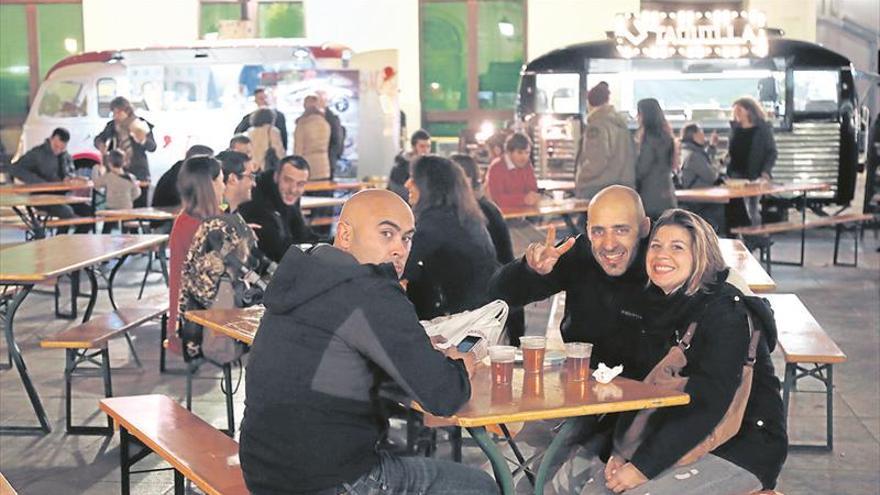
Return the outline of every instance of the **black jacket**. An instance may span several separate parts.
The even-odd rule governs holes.
[[[182,159],[176,163],[160,177],[155,187],[152,200],[152,207],[175,207],[181,205],[181,199],[177,187],[177,178],[184,162]]]
[[[497,205],[485,196],[481,196],[478,200],[479,205],[487,222],[486,227],[494,245],[498,262],[504,264],[511,262],[514,258],[512,242],[510,232],[501,212]]]
[[[316,242],[319,238],[306,224],[298,203],[293,206],[288,206],[283,203],[274,180],[273,171],[266,171],[258,176],[252,200],[239,206],[239,213],[249,223],[254,223],[261,226],[256,231],[258,239],[258,247],[268,258],[276,262],[280,261],[291,244]]]
[[[639,242],[634,262],[624,274],[618,277],[608,276],[593,257],[588,239],[583,235],[579,235],[573,247],[559,259],[551,272],[544,277],[530,269],[523,257],[502,267],[490,281],[490,297],[503,299],[512,306],[520,306],[545,299],[561,291],[566,291],[565,313],[561,325],[562,338],[567,342],[588,342],[594,344],[591,361],[596,365],[601,362],[611,366],[624,363],[630,351],[629,338],[619,330],[624,327],[623,322],[635,316],[624,308],[631,295],[640,291],[646,283],[644,257],[647,241]],[[629,367],[625,366],[624,375],[637,378]]]
[[[412,246],[403,277],[408,281],[407,293],[421,319],[429,319],[443,315],[456,313],[477,308],[489,302],[487,287],[489,280],[498,266],[495,250],[486,228],[479,222],[469,226],[462,225],[453,211],[435,206],[418,214]]]
[[[747,470],[760,479],[765,489],[773,488],[787,454],[787,438],[779,382],[775,375],[770,355],[776,344],[777,334],[772,312],[766,300],[745,294],[725,280],[728,272],[724,271],[706,293],[702,291],[692,296],[685,296],[681,291],[667,296],[653,285],[632,300],[641,300],[643,321],[638,325],[636,350],[629,364],[637,369],[639,375],[645,375],[666,353],[691,322],[697,322],[697,327],[691,345],[685,352],[688,362],[681,374],[690,377],[684,391],[690,395],[690,405],[658,409],[648,421],[649,434],[633,455],[631,461],[647,478],[653,478],[671,466],[710,434],[726,412],[740,383],[742,368],[747,356],[749,336],[746,314],[751,314],[754,327],[763,331],[754,367],[752,388],[740,433],[711,452]],[[619,429],[629,423],[635,413],[624,413],[620,419]]]
[[[132,151],[127,170],[133,174],[139,180],[149,180],[151,175],[150,172],[148,159],[146,153],[155,151],[157,147],[152,130],[155,126],[141,117],[136,117],[137,120],[141,120],[146,124],[149,131],[146,136],[145,142],[141,144],[132,139],[131,142]],[[101,133],[94,138],[93,145],[97,147],[102,144],[106,146],[107,152],[116,148],[117,139],[114,120],[110,120],[105,126]]]
[[[274,126],[279,130],[281,139],[285,152],[288,148],[288,135],[286,125],[286,119],[283,113],[276,109],[272,109],[275,113],[275,119]],[[250,123],[250,119],[253,112],[243,115],[243,117],[234,130],[234,134],[244,133],[251,127]]]
[[[426,410],[442,416],[454,414],[470,397],[470,386],[465,365],[434,350],[402,290],[392,265],[360,265],[351,255],[324,244],[306,254],[297,249],[288,250],[264,296],[266,311],[251,349],[246,375],[245,407],[240,440],[240,458],[245,480],[251,492],[270,495],[320,490],[352,482],[376,466],[380,460],[374,449],[386,425],[376,395],[379,385],[390,380],[401,387]]]
[[[29,184],[45,182],[56,182],[75,175],[74,165],[70,155],[66,151],[59,155],[53,153],[48,139],[41,144],[31,149],[9,168],[10,174],[15,178]]]
[[[755,126],[752,140],[746,160],[732,160],[732,154],[728,154],[727,175],[734,178],[745,178],[751,180],[756,180],[763,174],[771,175],[778,154],[772,128],[769,123],[764,122]],[[742,138],[743,128],[733,124],[728,150],[733,150],[737,140]]]

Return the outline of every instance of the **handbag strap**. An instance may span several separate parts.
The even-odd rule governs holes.
[[[677,346],[683,351],[689,349],[691,342],[697,326],[697,322],[692,322],[688,327],[684,335],[678,340]]]
[[[756,360],[757,349],[760,339],[761,331],[754,328],[751,316],[747,312],[747,321],[751,337],[748,352],[747,360],[745,364],[747,366],[753,366]]]

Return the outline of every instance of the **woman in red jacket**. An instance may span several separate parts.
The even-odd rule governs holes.
[[[181,347],[180,341],[177,335],[178,322],[177,318],[178,314],[182,268],[188,250],[196,231],[203,220],[221,213],[220,205],[225,187],[220,162],[208,155],[198,155],[187,159],[179,172],[177,187],[181,198],[183,209],[174,222],[169,238],[170,257],[169,262],[169,316],[167,325],[168,343],[169,350],[179,351]]]

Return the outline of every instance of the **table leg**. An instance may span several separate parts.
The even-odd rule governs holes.
[[[504,456],[500,453],[484,427],[469,427],[468,431],[487,456],[492,464],[496,479],[504,495],[513,495],[515,492],[513,478]]]
[[[806,229],[801,228],[801,233],[800,260],[798,266],[803,266],[805,259],[805,243]],[[807,191],[803,191],[801,198],[802,204],[802,208],[801,215],[802,225],[806,224],[807,197]]]
[[[576,418],[564,421],[561,428],[551,442],[545,452],[536,476],[535,485],[535,494],[542,495],[544,492],[544,487],[549,469],[553,463],[557,453],[569,439],[577,424]]]
[[[38,394],[31,380],[21,352],[15,340],[13,326],[13,319],[18,308],[32,289],[34,285],[24,285],[19,293],[15,295],[7,308],[4,327],[4,332],[10,354],[28,395],[35,413],[40,423],[40,429],[45,433],[49,433],[51,429],[46,413]],[[16,432],[29,431],[33,429],[29,427],[10,427],[0,428],[4,432]]]
[[[84,270],[89,278],[90,288],[89,300],[86,309],[85,309],[82,322],[84,323],[90,319],[95,306],[98,293],[98,286],[96,276],[94,272],[94,267],[88,267]]]
[[[108,281],[108,286],[107,288],[110,301],[114,311],[118,309],[114,298],[113,287],[114,280],[117,273],[129,255],[126,254],[119,259],[116,264],[111,271]]]

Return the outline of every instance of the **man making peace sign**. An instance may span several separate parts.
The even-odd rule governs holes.
[[[604,362],[609,366],[624,363],[632,351],[628,343],[632,341],[620,333],[623,328],[632,328],[633,319],[641,320],[640,311],[634,309],[631,295],[639,292],[647,282],[644,265],[646,242],[650,229],[650,221],[646,216],[639,196],[633,189],[623,186],[609,186],[597,193],[590,203],[586,236],[580,234],[554,247],[555,229],[550,227],[545,244],[534,243],[527,248],[525,256],[502,267],[490,282],[490,294],[507,302],[512,306],[520,306],[544,299],[561,291],[566,291],[565,313],[561,325],[561,332],[565,342],[588,342],[593,344],[592,363]]]

